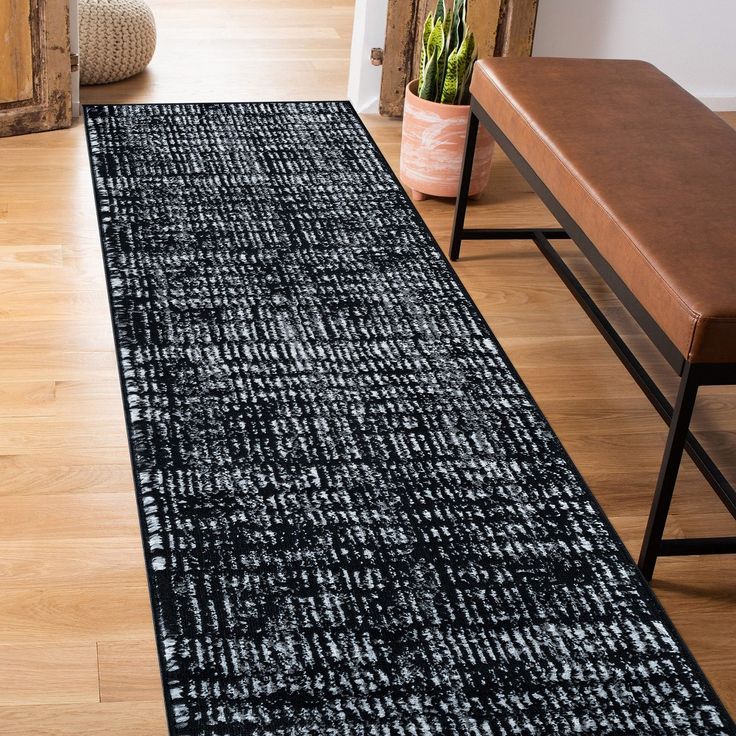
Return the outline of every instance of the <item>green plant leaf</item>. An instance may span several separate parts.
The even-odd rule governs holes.
[[[468,104],[470,96],[469,90],[472,76],[473,65],[477,58],[477,51],[472,32],[462,43],[466,47],[463,60],[459,63],[459,67],[458,74],[461,81],[458,88],[457,104]],[[462,62],[462,70],[459,68]]]
[[[442,52],[444,45],[444,37],[443,24],[441,20],[437,19],[435,23],[434,27],[427,40],[427,56],[430,57],[435,52],[437,57]]]
[[[458,93],[458,55],[457,50],[453,50],[448,59],[446,73],[442,90],[440,102],[447,104],[454,104]]]
[[[458,0],[454,7],[453,18],[459,30],[465,21],[467,14],[467,4],[466,0]]]
[[[464,22],[467,10],[466,0],[456,0],[453,7],[449,46],[450,50],[458,49],[463,40]]]
[[[447,35],[447,47],[450,52],[457,50],[458,46],[458,29],[456,20],[457,20],[453,14],[451,21],[449,25],[449,29]]]
[[[431,12],[427,17],[423,29],[423,33],[422,42],[424,47],[426,48],[428,41],[435,24],[434,16]]]
[[[468,32],[467,21],[467,0],[455,0],[449,12],[445,0],[437,0],[435,12],[428,15],[423,28],[419,76],[418,93],[421,98],[448,104],[463,104],[468,98],[472,66],[477,56],[473,34]]]
[[[433,77],[431,86],[427,86],[427,90],[433,90],[434,96],[425,98],[435,101],[439,93],[441,93],[441,88],[438,90],[442,77],[440,72],[444,73],[444,59],[442,58],[444,54],[444,39],[443,22],[437,19],[427,42],[426,57],[428,60],[425,66],[422,88],[424,88],[427,80],[428,70],[431,62],[433,66]]]
[[[419,76],[418,89],[421,89],[424,77],[424,71],[427,60],[427,43],[434,26],[434,18],[431,12],[425,22],[423,30],[422,44],[420,54]]]
[[[453,16],[448,13],[445,17],[443,24],[443,46],[441,52],[438,56],[438,98],[440,97],[443,89],[449,55],[453,50],[450,41]]]
[[[458,79],[463,80],[474,53],[475,49],[475,43],[473,34],[471,33],[464,38],[458,50]]]
[[[446,15],[446,11],[445,0],[438,0],[434,16],[436,20],[443,21]]]
[[[435,101],[436,96],[437,78],[437,57],[436,48],[434,48],[430,56],[426,66],[422,85],[419,89],[419,97],[426,100]]]
[[[443,30],[445,45],[449,56],[449,52],[453,50],[453,47],[450,46],[450,42],[452,29],[452,25],[453,17],[449,15],[445,17],[443,24]]]
[[[474,54],[471,64],[468,69],[464,80],[460,88],[459,88],[457,104],[466,105],[470,104],[470,87],[472,76],[473,66],[477,58],[477,54]]]

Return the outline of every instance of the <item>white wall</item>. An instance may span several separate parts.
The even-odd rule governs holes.
[[[348,98],[359,113],[377,113],[382,67],[372,65],[370,61],[370,52],[372,48],[383,48],[385,40],[385,31],[388,0],[356,0],[355,7],[348,87]]]
[[[605,58],[637,58],[652,62],[693,94],[715,109],[736,110],[736,0],[573,0],[540,0],[534,51],[534,56],[559,56]]]

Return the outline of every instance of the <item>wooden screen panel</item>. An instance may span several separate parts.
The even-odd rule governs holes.
[[[380,114],[391,117],[402,116],[405,87],[411,79],[411,74],[414,63],[415,47],[414,39],[416,34],[417,20],[420,8],[424,0],[389,0],[387,16],[386,36],[384,49],[379,108]]]
[[[0,39],[4,40],[0,48],[0,103],[15,102],[31,99],[33,92],[32,36],[30,0],[4,0],[0,6]]]
[[[505,0],[502,5],[502,9],[499,19],[498,30],[494,56],[531,56],[538,8],[538,0]]]
[[[10,43],[4,43],[0,52],[0,136],[35,132],[71,126],[71,70],[69,24],[69,0],[0,0],[0,37],[10,39]]]
[[[389,0],[379,110],[382,115],[399,118],[403,112],[405,88],[409,81],[418,77],[419,60],[421,49],[418,40],[428,13],[436,7],[437,0]],[[531,55],[537,12],[538,0],[468,0],[468,22],[475,36],[479,51],[479,57],[521,55]]]
[[[499,18],[504,4],[503,0],[484,0],[480,2],[469,0],[468,7],[468,26],[474,32],[479,58],[489,57],[495,55],[496,42],[499,26]]]

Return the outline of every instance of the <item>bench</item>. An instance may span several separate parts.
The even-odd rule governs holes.
[[[736,384],[736,131],[652,65],[640,61],[494,58],[477,62],[471,86],[471,106],[465,155],[451,244],[451,260],[457,260],[463,239],[494,240],[529,238],[535,242],[670,427],[639,560],[640,571],[651,580],[658,556],[736,553],[736,538],[662,539],[683,451],[688,453],[732,515],[736,518],[736,491],[688,428],[699,386]],[[473,153],[479,124],[483,124],[560,223],[561,229],[469,229],[464,226]],[[681,378],[674,408],[550,243],[555,238],[571,238]]]

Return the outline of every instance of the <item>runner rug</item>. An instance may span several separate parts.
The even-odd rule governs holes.
[[[87,106],[86,125],[171,733],[190,736],[389,736],[553,734],[734,734],[733,724],[651,593],[561,446],[350,106],[341,102],[198,105]]]

